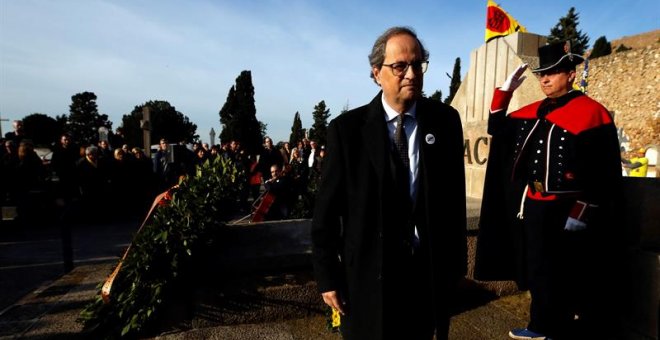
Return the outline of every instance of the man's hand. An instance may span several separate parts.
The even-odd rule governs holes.
[[[345,314],[344,308],[344,303],[341,299],[337,293],[337,291],[330,291],[326,292],[323,292],[322,295],[324,302],[329,306],[339,311],[340,314],[343,315]]]
[[[564,230],[571,231],[578,231],[583,230],[587,228],[587,226],[584,222],[571,217],[568,217]]]
[[[571,231],[576,231],[583,230],[587,228],[587,221],[589,220],[588,216],[593,213],[593,209],[598,209],[597,205],[588,203],[583,201],[577,200],[571,209],[568,216],[564,230]]]
[[[510,92],[509,91],[513,92],[519,87],[526,78],[526,76],[522,76],[528,66],[527,64],[522,64],[512,73],[509,76],[505,81],[499,90]]]

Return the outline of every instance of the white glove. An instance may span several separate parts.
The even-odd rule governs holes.
[[[509,91],[513,92],[519,87],[526,78],[526,76],[522,76],[528,66],[527,64],[522,64],[512,73],[510,74],[501,87],[500,90],[509,92]]]
[[[578,231],[586,229],[587,226],[585,222],[576,219],[571,217],[568,217],[564,230],[571,231]]]

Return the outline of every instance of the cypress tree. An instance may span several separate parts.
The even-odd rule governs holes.
[[[443,103],[450,104],[461,85],[460,64],[460,58],[456,58],[452,74],[451,79],[449,90],[449,94]]]
[[[237,140],[248,153],[253,154],[257,153],[260,149],[262,141],[263,135],[266,125],[257,120],[256,115],[256,110],[254,98],[254,88],[252,82],[250,71],[244,70],[240,74],[236,79],[235,85],[230,89],[225,103],[220,111],[220,120],[223,128],[220,137],[222,142],[227,142],[231,140]]]
[[[262,124],[256,119],[256,110],[254,98],[254,89],[251,77],[251,72],[246,70],[241,72],[236,81],[236,89],[235,87],[237,105],[238,121],[239,126],[234,133],[239,133],[241,145],[250,153],[255,153],[261,148],[263,136],[261,132]]]
[[[309,139],[316,141],[320,145],[325,145],[326,141],[328,119],[330,116],[329,109],[327,109],[324,101],[323,100],[315,106],[313,114],[313,124],[309,132]]]
[[[560,18],[558,23],[550,30],[550,34],[548,37],[548,43],[554,43],[569,40],[572,45],[572,52],[579,55],[583,55],[589,46],[589,37],[576,27],[579,25],[579,14],[575,12],[575,8],[572,6],[566,16]]]
[[[291,132],[289,140],[289,144],[293,147],[297,145],[297,142],[303,139],[304,137],[304,133],[302,128],[302,124],[299,112],[296,112],[294,118],[293,123],[291,128]]]
[[[231,86],[228,92],[227,98],[225,103],[219,112],[220,119],[220,123],[222,127],[222,130],[220,134],[220,139],[221,143],[227,143],[234,139],[233,131],[235,130],[235,114],[236,110],[235,99],[235,93],[234,86]]]

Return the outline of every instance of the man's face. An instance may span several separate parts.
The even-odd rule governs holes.
[[[65,136],[62,136],[61,139],[61,143],[62,147],[66,148],[70,145],[70,141],[69,137]]]
[[[264,146],[265,144],[266,149],[272,149],[273,145],[272,140],[270,138],[266,138],[264,141]]]
[[[386,102],[397,111],[402,112],[408,109],[421,94],[423,86],[423,73],[420,72],[416,73],[413,67],[409,67],[404,73],[398,76],[394,75],[390,67],[382,66],[378,66],[372,68],[373,75],[383,91]],[[387,41],[385,52],[384,64],[403,63],[411,63],[423,60],[423,55],[420,47],[415,38],[407,34],[400,34],[392,37]]]
[[[160,141],[159,146],[161,151],[162,150],[164,151],[167,150],[168,146],[166,141]]]
[[[544,72],[536,73],[538,79],[542,90],[547,97],[552,98],[556,98],[568,93],[572,89],[572,85],[575,78],[575,71],[573,70],[568,71],[556,69],[550,70]]]
[[[276,178],[279,177],[279,168],[276,166],[271,166],[270,170],[271,176],[272,178]]]

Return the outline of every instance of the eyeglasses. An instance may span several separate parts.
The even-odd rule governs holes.
[[[393,75],[398,77],[406,74],[411,65],[414,73],[421,74],[425,73],[428,68],[429,61],[416,61],[411,63],[400,62],[389,64],[381,64],[383,66],[389,67],[392,71]]]

